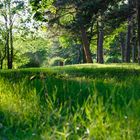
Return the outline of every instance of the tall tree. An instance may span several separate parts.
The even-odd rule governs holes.
[[[132,62],[135,63],[137,62],[137,33],[136,32],[137,28],[137,24],[135,18],[133,18],[132,23]]]
[[[97,29],[98,27],[97,31],[98,29],[97,34],[97,41],[98,39],[97,44],[97,63],[102,63],[100,64],[104,63],[103,54],[103,49],[104,35],[104,27],[102,19],[103,21],[102,17],[103,19],[102,15],[100,15],[99,20],[97,22]]]
[[[122,31],[119,36],[120,36],[120,40],[121,50],[122,62],[125,62],[125,47],[124,34]]]
[[[88,63],[92,62],[92,58],[90,50],[91,45],[90,44],[94,34],[96,34],[92,32],[93,30],[94,25],[96,22],[98,13],[101,11],[102,15],[105,11],[107,11],[109,7],[122,0],[96,0],[98,1],[88,0],[87,1],[81,0],[57,0],[51,1],[51,5],[52,5],[57,8],[56,9],[54,16],[52,14],[50,17],[50,10],[49,10],[48,5],[49,1],[47,0],[44,1],[40,0],[31,0],[31,5],[32,3],[33,8],[36,12],[35,17],[38,17],[40,20],[45,21],[49,20],[49,22],[54,23],[66,29],[67,30],[69,30],[74,33],[78,35],[79,37],[79,33],[82,41],[81,42],[83,43],[84,57],[85,58],[87,63]],[[100,39],[99,37],[100,42],[99,46],[100,48],[99,55],[101,59],[100,58],[100,63],[103,63],[103,27],[101,27],[100,30]],[[43,12],[42,9],[45,9]],[[44,17],[47,17],[45,20]],[[67,19],[71,19],[67,21]],[[43,7],[43,8],[40,7],[44,6]],[[49,6],[50,7],[52,7],[53,6]],[[51,18],[51,19],[48,18],[52,17]],[[53,8],[52,8],[51,9],[55,9]],[[48,14],[49,12],[49,16]]]
[[[138,62],[140,65],[140,0],[136,0],[136,5],[137,11],[137,15],[138,29]]]
[[[131,10],[130,11],[131,5],[131,0],[128,0],[129,9],[128,18],[128,25],[127,30],[126,41],[125,54],[125,61],[129,63],[131,58],[131,37],[132,23]]]
[[[1,0],[0,3],[0,12],[1,10],[0,16],[3,20],[4,26],[6,31],[5,34],[6,34],[5,37],[6,54],[7,58],[7,65],[8,69],[12,69],[13,67],[13,61],[14,55],[13,50],[14,52],[13,39],[13,31],[14,21],[16,25],[17,23],[15,22],[19,22],[17,20],[21,10],[23,10],[24,2],[25,1],[20,0],[16,1],[18,0]]]

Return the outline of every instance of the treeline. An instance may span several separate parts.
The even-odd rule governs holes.
[[[11,69],[17,65],[16,68],[23,67],[30,67],[37,66],[58,65],[68,64],[87,63],[95,63],[93,62],[102,63],[129,63],[131,62],[140,64],[140,0],[17,0],[1,0],[0,5],[0,68],[6,68]],[[20,67],[17,60],[21,61]],[[39,40],[39,45],[35,42]],[[28,60],[23,59],[25,56]],[[18,45],[21,48],[17,49]]]
[[[22,12],[23,12],[25,7],[24,6],[24,1],[20,0],[1,0],[0,3],[0,69],[4,68],[3,67],[4,60],[6,60],[7,64],[6,64],[8,69],[12,69],[13,68],[14,50],[14,44],[13,46],[14,40],[13,36],[15,25],[17,25],[15,30],[17,30],[19,22],[18,20],[20,19],[21,13]]]
[[[83,58],[82,63],[93,63],[93,55],[91,51],[92,47],[92,42],[96,43],[97,48],[96,59],[97,63],[105,63],[104,57],[105,53],[104,48],[105,50],[104,43],[106,38],[114,31],[121,26],[124,25],[126,27],[117,34],[118,41],[119,39],[121,58],[121,62],[125,62],[129,63],[132,62],[136,62],[140,63],[140,5],[140,0],[130,0],[126,1],[122,0],[94,0],[96,1],[90,0],[56,0],[52,1],[46,0],[47,1],[35,0],[30,0],[31,4],[35,13],[34,18],[43,22],[47,22],[49,26],[53,28],[56,27],[62,30],[69,32],[77,42],[81,42],[82,46],[82,50]]]

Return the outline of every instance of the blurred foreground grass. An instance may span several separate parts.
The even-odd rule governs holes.
[[[0,140],[139,140],[140,138],[140,72],[140,67],[136,65],[97,65],[80,65],[61,67],[56,67],[45,69],[26,69],[9,71],[5,70],[0,72]]]

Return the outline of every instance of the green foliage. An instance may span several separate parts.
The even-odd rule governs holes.
[[[37,19],[48,24],[48,28],[54,29],[56,26],[56,30],[59,30],[68,32],[66,37],[64,32],[63,34],[59,33],[58,37],[61,45],[65,47],[73,47],[73,38],[77,40],[78,40],[82,47],[83,46],[84,46],[82,41],[81,40],[81,27],[84,27],[85,30],[87,35],[87,41],[89,42],[90,46],[90,50],[92,54],[92,58],[97,60],[97,44],[99,37],[98,32],[101,28],[97,26],[97,22],[102,23],[103,27],[104,37],[103,43],[103,47],[105,58],[105,62],[120,62],[120,44],[119,46],[120,40],[118,39],[119,37],[119,33],[122,32],[126,33],[126,22],[129,14],[128,12],[129,7],[127,1],[119,0],[113,0],[98,1],[88,0],[84,1],[76,0],[75,1],[71,0],[58,0],[60,1],[54,0],[50,1],[46,0],[36,0],[32,1],[32,0],[31,1],[32,8],[35,13],[35,19]],[[118,51],[117,49],[117,54],[113,55],[111,53],[116,51],[115,45],[111,45],[116,43],[117,41],[117,45]],[[56,11],[55,12],[51,12],[51,10],[47,7],[55,7]],[[134,13],[133,9],[134,4],[130,9],[131,11],[132,16]],[[66,59],[68,59],[63,56],[58,55],[57,57],[62,57]],[[70,34],[72,37],[68,38]],[[79,61],[80,64],[83,61]],[[125,35],[122,36],[125,38]],[[80,55],[82,56],[82,52]]]
[[[18,67],[39,67],[44,65],[45,63],[46,60],[47,62],[47,57],[49,53],[49,42],[45,39],[40,37],[33,39],[35,38],[30,37],[25,39],[17,38],[16,38],[15,42],[14,42],[16,55],[15,56],[15,65],[13,65],[17,68]]]
[[[49,65],[52,66],[60,66],[60,63],[64,63],[65,61],[63,58],[59,57],[55,57],[53,58],[49,61]]]
[[[108,33],[110,34],[106,36],[105,38],[104,45],[104,46],[107,50],[110,46],[111,48],[111,44],[118,42],[118,48],[120,48],[120,46],[119,42],[120,44],[119,40],[119,36],[122,31],[124,33],[126,30],[126,23],[124,23],[120,25],[117,29],[113,30],[113,32],[112,33]]]
[[[54,41],[51,46],[50,48],[50,52],[48,58],[48,65],[52,65],[55,59],[56,60],[58,58],[59,58],[63,59],[66,65],[75,64],[81,63],[81,59],[82,55],[81,53],[82,47],[79,43],[74,40],[73,38],[73,41],[71,36],[64,35],[60,37],[59,40]],[[58,64],[57,65],[58,67]]]

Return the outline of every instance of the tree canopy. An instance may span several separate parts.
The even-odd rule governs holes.
[[[139,12],[138,1],[125,0],[55,0],[25,0],[27,1],[19,0],[2,0],[0,3],[0,18],[2,19],[0,23],[1,27],[0,28],[1,37],[0,35],[0,44],[1,48],[0,51],[1,69],[3,65],[6,68],[6,62],[8,68],[18,67],[24,65],[26,66],[27,62],[35,60],[36,59],[29,59],[29,57],[36,57],[36,53],[42,49],[46,52],[44,55],[42,64],[36,66],[50,65],[49,60],[55,60],[57,58],[62,61],[66,64],[83,63],[105,63],[114,62],[112,63],[124,62],[128,63],[133,62],[139,62],[140,53],[139,44]],[[31,40],[41,41],[44,47],[33,44]],[[23,64],[16,64],[18,59],[22,60],[22,57],[25,58],[25,62],[23,59]],[[36,48],[36,52],[33,52],[33,56],[28,54],[32,51],[32,48]],[[21,48],[22,45],[25,51],[21,52],[17,47]],[[30,46],[31,46],[31,50],[27,49]],[[16,42],[20,42],[21,46]],[[24,42],[29,42],[27,44]],[[23,56],[23,52],[25,53]],[[34,46],[29,45],[30,44]]]

